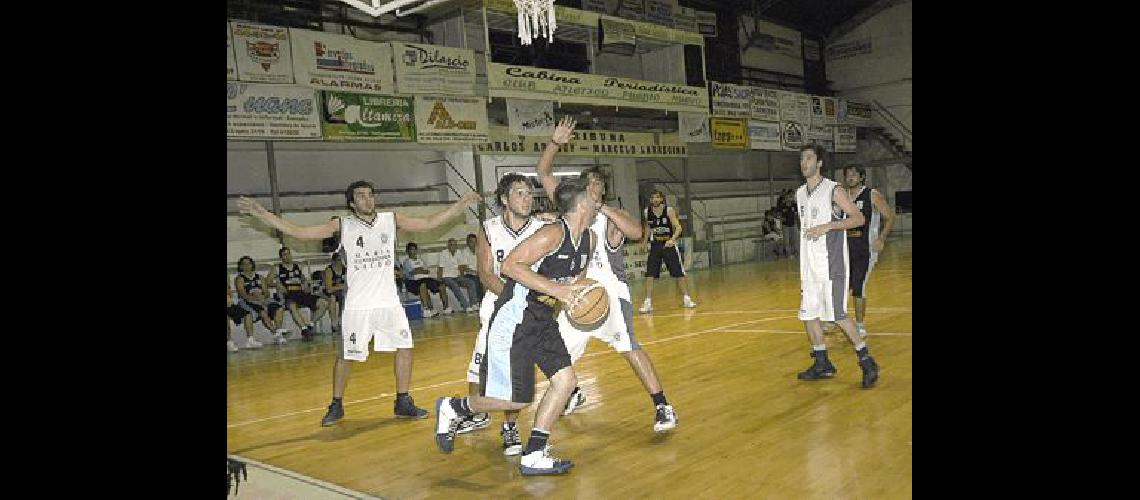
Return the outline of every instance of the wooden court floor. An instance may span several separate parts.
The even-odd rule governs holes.
[[[830,357],[839,371],[834,380],[800,382],[794,375],[811,364],[810,347],[798,313],[798,261],[753,262],[691,272],[698,309],[681,309],[679,294],[668,276],[656,281],[653,314],[635,313],[635,334],[654,362],[668,398],[677,410],[680,425],[671,434],[654,434],[652,401],[624,359],[595,340],[575,368],[589,400],[575,414],[558,419],[551,440],[556,455],[574,460],[576,467],[564,477],[523,477],[517,472],[518,458],[501,456],[498,413],[489,428],[458,436],[453,454],[441,454],[433,443],[434,401],[438,396],[466,394],[465,372],[479,323],[475,312],[412,323],[416,345],[411,396],[432,414],[428,419],[412,421],[392,418],[394,393],[393,354],[373,353],[366,363],[355,363],[345,396],[346,416],[336,427],[323,428],[318,424],[331,397],[331,375],[335,345],[328,334],[306,345],[299,342],[230,354],[227,358],[227,452],[362,493],[383,498],[862,498],[885,499],[912,497],[912,336],[910,238],[890,241],[868,283],[868,346],[882,368],[879,383],[872,390],[859,389],[860,371],[853,350],[841,333],[827,335]],[[533,423],[533,410],[525,410],[519,420],[523,443]],[[644,294],[639,281],[632,287],[636,307]],[[546,380],[539,374],[539,395]]]

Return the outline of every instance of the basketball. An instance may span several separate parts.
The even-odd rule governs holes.
[[[596,329],[604,323],[608,317],[609,311],[609,301],[608,294],[604,286],[592,279],[585,278],[579,283],[587,286],[584,291],[580,294],[578,302],[571,308],[567,308],[566,312],[567,318],[572,325],[582,331],[588,331]]]

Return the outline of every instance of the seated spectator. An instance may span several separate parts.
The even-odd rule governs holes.
[[[421,301],[424,318],[430,318],[440,313],[434,309],[429,293],[439,293],[445,314],[452,311],[448,308],[446,293],[441,293],[440,282],[435,279],[431,278],[431,273],[418,254],[418,245],[410,241],[406,246],[406,257],[400,262],[407,292],[419,295]]]
[[[344,305],[346,287],[345,276],[345,262],[342,255],[338,252],[332,255],[331,262],[323,271],[324,292],[326,298],[329,302],[329,311],[333,332],[339,332],[340,320]]]
[[[241,308],[233,303],[233,297],[232,299],[233,289],[227,281],[227,344],[229,352],[237,352],[239,349],[232,339],[232,329],[229,323],[232,321],[234,325],[238,325],[247,313]]]
[[[309,280],[298,264],[292,261],[291,250],[287,247],[283,247],[278,251],[282,262],[276,266],[276,276],[270,275],[271,284],[280,292],[286,306],[290,312],[295,323],[301,327],[301,334],[304,341],[312,340],[315,323],[321,319],[328,309],[328,301],[310,292],[311,285]],[[306,319],[300,310],[301,306],[307,308],[312,312],[312,320]]]
[[[250,349],[263,347],[254,337],[253,326],[255,319],[259,319],[268,330],[275,333],[275,339],[280,345],[286,342],[280,331],[276,331],[275,322],[270,318],[281,311],[280,305],[269,301],[267,294],[268,285],[264,281],[261,276],[257,274],[254,260],[248,256],[244,256],[239,259],[238,266],[239,273],[234,279],[234,285],[239,297],[239,306],[246,311],[242,318],[246,333],[246,341],[245,348]]]
[[[473,299],[477,296],[474,284],[465,277],[460,277],[460,266],[464,259],[458,248],[457,241],[451,237],[448,241],[448,248],[438,253],[438,277],[454,294],[460,303],[460,312],[473,312],[479,309],[473,305]],[[466,293],[461,292],[461,287],[466,289]]]
[[[474,284],[476,291],[476,297],[472,301],[477,311],[482,301],[484,290],[478,275],[477,265],[476,248],[477,238],[475,234],[468,234],[466,238],[466,247],[460,251],[464,257],[459,267],[461,278],[465,278]]]

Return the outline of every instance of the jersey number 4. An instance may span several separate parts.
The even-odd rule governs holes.
[[[357,240],[356,241],[356,246],[363,248],[364,246],[363,236],[358,236]]]
[[[355,333],[352,333],[349,338],[350,342],[354,344],[356,343],[356,337]]]

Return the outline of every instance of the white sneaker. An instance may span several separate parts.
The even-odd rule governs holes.
[[[444,308],[442,312],[442,314],[449,315],[454,313],[453,309],[449,306],[445,308]]]
[[[516,423],[503,422],[501,430],[503,454],[506,456],[515,456],[521,454],[522,450],[522,444],[519,438],[518,428]]]
[[[586,396],[583,390],[579,387],[572,392],[569,398],[562,414],[564,415],[570,415],[577,409],[583,406],[586,400]]]
[[[648,313],[652,311],[652,305],[651,300],[647,299],[643,302],[642,306],[639,310],[639,312],[644,313]]]
[[[227,345],[228,351],[231,352],[237,352],[240,350],[237,346],[232,340],[228,340]]]
[[[450,402],[452,398],[448,397],[441,397],[437,399],[436,410],[437,420],[434,433],[437,446],[445,453],[450,453],[453,449],[455,435],[462,420],[451,406]]]
[[[462,420],[457,430],[457,434],[467,433],[476,430],[482,429],[488,427],[490,422],[488,413],[475,413],[472,416]]]
[[[257,349],[263,347],[262,344],[252,337],[247,337],[245,345],[245,349]]]
[[[562,474],[568,472],[573,466],[573,462],[569,460],[565,460],[554,457],[550,455],[551,448],[549,444],[542,449],[534,451],[521,457],[519,469],[521,474],[526,475],[539,475]]]
[[[656,420],[654,426],[654,432],[662,432],[673,429],[677,426],[677,420],[676,413],[672,406],[673,405],[656,405]]]
[[[287,340],[284,334],[278,333],[275,339],[276,343],[276,344],[281,345],[287,344]]]
[[[425,309],[422,314],[424,318],[430,318],[435,316],[439,314],[435,311],[430,309]]]
[[[686,295],[683,299],[683,307],[688,308],[695,308],[697,305],[690,297]]]

